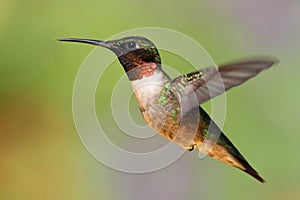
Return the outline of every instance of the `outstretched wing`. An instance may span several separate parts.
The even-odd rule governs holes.
[[[197,106],[214,97],[219,95],[233,87],[241,84],[245,82],[251,78],[257,75],[262,71],[271,67],[274,63],[278,62],[274,59],[258,59],[256,60],[250,60],[221,65],[219,67],[215,66],[208,67],[195,72],[184,75],[179,76],[172,80],[170,84],[177,88],[179,84],[184,90],[180,91],[181,101],[181,116],[193,108]],[[196,98],[198,101],[192,100]]]

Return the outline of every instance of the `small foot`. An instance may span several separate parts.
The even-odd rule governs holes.
[[[195,144],[191,145],[188,149],[190,151],[194,150],[194,148]]]

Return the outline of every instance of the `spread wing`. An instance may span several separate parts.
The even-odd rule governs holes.
[[[195,107],[214,97],[219,95],[233,87],[241,84],[245,82],[251,78],[257,75],[262,71],[271,67],[274,63],[278,62],[274,59],[263,59],[259,60],[250,60],[244,61],[221,65],[219,67],[215,66],[208,67],[195,72],[183,75],[177,77],[170,82],[173,87],[178,87],[179,84],[181,88],[185,88],[180,92],[181,108],[181,116]]]

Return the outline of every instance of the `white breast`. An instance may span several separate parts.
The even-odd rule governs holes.
[[[160,92],[165,82],[169,80],[169,78],[165,73],[160,70],[155,70],[153,75],[146,77],[142,77],[144,78],[132,81],[131,82],[132,86],[136,96],[140,104],[145,108],[149,106],[155,99],[156,96],[160,94]]]

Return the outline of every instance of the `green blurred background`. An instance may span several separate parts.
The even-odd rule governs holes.
[[[299,90],[300,14],[300,1],[273,1],[269,0],[239,1],[235,0],[213,1],[176,1],[172,0],[160,1],[123,0],[115,1],[100,1],[66,0],[62,1],[12,0],[0,0],[0,200],[71,199],[212,199],[281,199],[299,199],[300,174],[299,146],[300,138],[299,130],[300,98]],[[108,168],[97,161],[86,151],[77,134],[72,117],[72,90],[77,71],[84,59],[94,47],[90,46],[60,43],[54,40],[59,37],[80,37],[104,39],[123,31],[134,28],[149,26],[170,28],[187,34],[203,45],[217,63],[226,62],[237,58],[254,55],[272,55],[281,60],[280,64],[265,72],[253,80],[227,94],[227,112],[224,131],[268,182],[264,186],[240,171],[209,158],[200,161],[195,153],[187,153],[172,165],[162,170],[147,174],[125,174]],[[117,62],[109,70],[119,77],[124,73]],[[110,101],[110,95],[97,95],[98,103]],[[110,118],[100,117],[102,123],[112,123]],[[164,58],[177,67],[176,59]],[[106,79],[106,85],[113,84],[114,80]],[[112,132],[114,140],[118,140],[117,133]],[[134,114],[137,121],[141,121],[139,114]],[[111,115],[107,109],[103,114]]]

